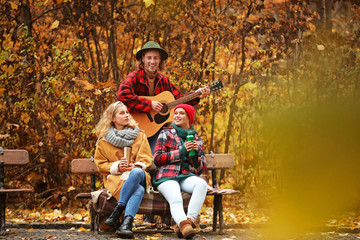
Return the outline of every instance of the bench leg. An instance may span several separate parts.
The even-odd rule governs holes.
[[[94,231],[97,233],[99,233],[100,229],[99,228],[99,215],[97,212],[94,217],[93,230]]]
[[[213,204],[213,231],[216,231],[217,223],[218,206],[218,202],[217,195],[214,195]]]
[[[91,205],[90,207],[90,215],[91,221],[90,225],[91,227],[91,231],[94,231],[95,219],[94,220],[95,215],[94,217],[94,211]]]
[[[5,218],[6,214],[5,216],[6,202],[6,194],[0,194],[0,235],[5,235],[6,233],[5,222]]]
[[[220,226],[219,234],[225,234],[224,226],[223,217],[223,212],[222,197],[224,196],[220,195],[218,196],[219,198],[218,202],[219,201],[218,211],[219,213],[219,226],[220,224],[219,228]]]
[[[94,231],[99,232],[99,221],[98,214],[94,209],[92,205],[90,206],[90,210],[91,226],[91,231]]]
[[[222,197],[222,195],[214,195],[214,205],[213,222],[213,231],[216,231],[217,225],[217,216],[219,216],[219,227],[220,229],[219,234],[225,234],[224,228],[223,215]]]

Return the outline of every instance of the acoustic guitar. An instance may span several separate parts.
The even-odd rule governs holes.
[[[151,137],[165,124],[173,121],[173,117],[174,113],[173,108],[180,104],[185,103],[201,95],[201,91],[196,91],[192,93],[180,98],[176,100],[173,95],[170,91],[165,91],[155,96],[141,96],[154,101],[162,102],[163,106],[162,110],[159,112],[152,110],[148,113],[141,113],[135,112],[131,113],[132,117],[139,123],[139,128],[145,131],[147,137]],[[209,85],[210,91],[216,91],[222,88],[223,86],[222,82],[219,80]]]

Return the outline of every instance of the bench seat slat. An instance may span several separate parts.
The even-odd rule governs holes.
[[[23,192],[33,192],[33,189],[0,189],[0,194],[3,193],[8,193]]]
[[[240,193],[240,191],[232,189],[228,189],[212,188],[208,188],[207,195],[229,195],[236,194]]]

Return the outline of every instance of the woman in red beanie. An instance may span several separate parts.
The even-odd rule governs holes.
[[[194,130],[193,124],[195,115],[195,110],[191,105],[185,104],[181,104],[175,107],[173,127],[166,128],[161,131],[158,138],[154,153],[154,162],[157,168],[153,181],[153,185],[165,198],[169,204],[172,217],[176,223],[175,232],[179,238],[192,238],[195,234],[195,220],[199,214],[207,193],[207,182],[198,176],[205,170],[205,164],[204,143]],[[188,207],[187,214],[184,210],[181,192],[182,191],[192,194]],[[187,135],[194,134],[194,141],[187,141]]]

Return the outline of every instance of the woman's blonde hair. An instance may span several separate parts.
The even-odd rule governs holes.
[[[111,126],[114,126],[114,123],[112,121],[113,118],[120,107],[126,107],[124,103],[120,101],[117,101],[117,102],[110,104],[103,113],[96,127],[96,133],[97,137],[102,137],[106,135]],[[129,114],[129,118],[130,120],[128,126],[128,127],[135,128],[137,125],[136,121],[135,121],[131,115],[132,114]]]

